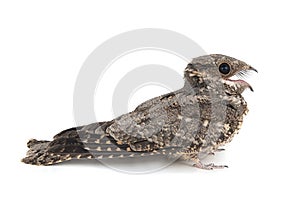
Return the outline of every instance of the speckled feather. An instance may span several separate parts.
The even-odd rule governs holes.
[[[120,158],[142,156],[149,156],[161,154],[172,156],[181,156],[185,159],[194,161],[196,166],[202,168],[206,166],[201,164],[198,154],[210,154],[218,150],[219,147],[231,141],[233,137],[240,130],[244,117],[248,111],[246,103],[241,94],[247,88],[252,89],[250,85],[244,81],[233,81],[228,78],[246,70],[256,70],[245,63],[236,59],[219,54],[197,57],[187,66],[184,72],[185,84],[181,89],[149,100],[141,104],[132,112],[122,115],[111,121],[94,123],[89,125],[68,129],[63,131],[55,136],[53,141],[44,141],[30,140],[27,145],[29,149],[27,156],[22,161],[29,164],[40,165],[49,165],[73,159],[89,159]],[[227,63],[230,67],[230,74],[222,74],[218,67],[223,63]],[[211,164],[208,168],[215,168]]]

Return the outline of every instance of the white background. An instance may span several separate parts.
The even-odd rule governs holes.
[[[0,81],[1,101],[0,106],[1,128],[1,199],[138,199],[237,199],[274,198],[299,199],[299,131],[298,127],[299,101],[298,93],[300,32],[299,27],[300,12],[296,1],[187,1],[129,1],[52,1],[47,3],[39,1],[0,1]],[[44,167],[26,165],[20,162],[26,151],[26,143],[29,138],[48,139],[61,130],[75,125],[73,114],[73,93],[75,81],[82,64],[90,53],[104,41],[120,33],[138,28],[160,28],[169,29],[183,34],[197,42],[209,53],[220,53],[232,56],[245,61],[259,70],[259,74],[253,75],[250,81],[255,90],[255,93],[245,92],[250,111],[241,130],[232,143],[226,146],[226,151],[217,155],[213,162],[230,165],[228,169],[211,171],[200,170],[178,163],[155,173],[136,175],[121,173],[92,162],[85,164],[78,163]],[[111,111],[97,111],[101,119],[110,119]],[[139,93],[148,95],[145,99],[155,96],[155,91],[150,89],[149,92]]]

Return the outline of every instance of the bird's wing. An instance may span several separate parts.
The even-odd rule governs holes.
[[[129,144],[131,149],[135,151],[150,151],[166,146],[167,143],[173,139],[175,133],[178,128],[178,119],[179,111],[180,107],[175,103],[176,93],[171,93],[166,95],[155,98],[147,101],[138,106],[134,111],[116,118],[113,123],[106,130],[107,133],[120,143]]]
[[[149,152],[160,149],[177,148],[183,148],[193,143],[198,139],[194,137],[200,132],[201,109],[198,107],[205,105],[197,99],[195,95],[189,95],[185,94],[181,91],[170,93],[147,101],[138,106],[134,111],[123,115],[115,119],[110,126],[107,127],[105,131],[117,144],[128,145],[132,151]]]
[[[123,150],[133,152],[151,152],[167,145],[173,138],[179,126],[178,121],[179,110],[180,108],[175,99],[179,92],[174,92],[151,99],[141,104],[133,111],[123,115],[109,122],[101,123],[103,124],[95,123],[82,127],[78,132],[81,140],[88,150],[103,152],[104,150],[117,151]]]

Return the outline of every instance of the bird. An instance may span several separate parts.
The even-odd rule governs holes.
[[[26,164],[39,165],[52,165],[71,160],[84,159],[118,159],[134,157],[143,157],[159,155],[165,155],[166,159],[176,157],[193,163],[195,167],[207,170],[225,168],[227,165],[204,164],[200,155],[209,155],[222,150],[223,146],[231,141],[236,134],[240,131],[244,117],[248,112],[247,103],[241,94],[247,89],[253,90],[252,86],[243,79],[248,73],[257,70],[243,61],[221,54],[211,54],[193,58],[184,69],[184,84],[180,89],[148,100],[140,104],[132,111],[109,121],[97,122],[64,130],[54,136],[52,141],[31,139],[27,142],[28,151],[26,157],[21,160]],[[234,77],[241,78],[234,81]]]

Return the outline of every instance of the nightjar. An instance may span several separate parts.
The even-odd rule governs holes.
[[[184,84],[181,89],[149,100],[139,105],[133,111],[118,117],[110,121],[98,122],[65,130],[55,135],[52,141],[37,140],[33,139],[27,143],[28,149],[27,156],[21,160],[25,163],[36,165],[50,165],[74,159],[107,159],[112,158],[117,159],[142,156],[167,155],[167,157],[179,157],[194,162],[194,166],[204,169],[224,168],[226,165],[202,164],[199,154],[212,154],[220,149],[220,147],[232,140],[233,136],[239,132],[245,115],[248,111],[247,104],[242,95],[243,91],[248,88],[253,91],[252,87],[244,80],[231,80],[232,76],[242,76],[250,70],[258,72],[254,68],[244,62],[228,56],[216,54],[195,57],[187,66],[184,71]]]

